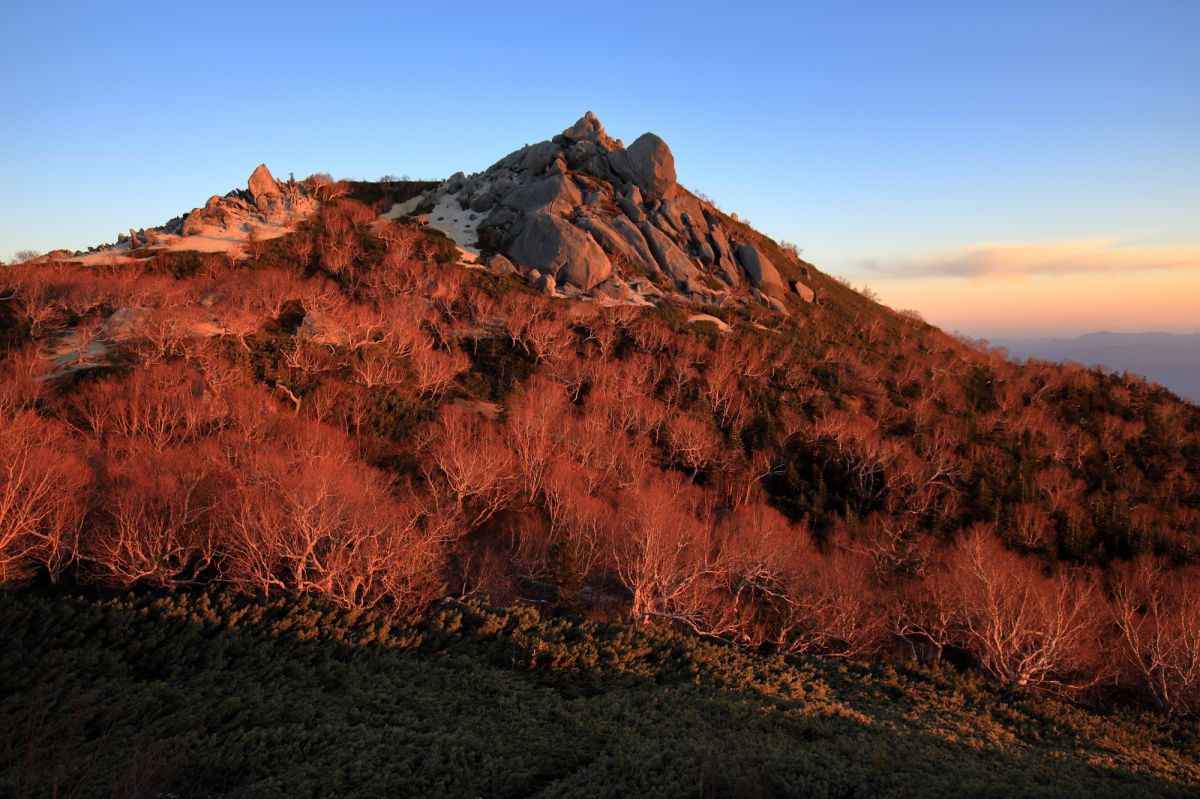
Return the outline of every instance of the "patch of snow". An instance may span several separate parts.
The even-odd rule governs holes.
[[[401,203],[395,203],[388,211],[381,215],[381,218],[392,220],[396,220],[402,216],[411,215],[418,205],[419,205],[423,195],[419,195]]]
[[[706,322],[711,323],[717,327],[721,332],[726,333],[731,332],[731,327],[726,322],[715,316],[708,314],[692,314],[687,317],[687,321],[691,323]]]
[[[484,215],[461,207],[459,201],[459,192],[439,197],[436,205],[428,216],[428,226],[442,231],[462,250],[471,256],[471,261],[476,261],[480,253],[477,244],[477,228]]]

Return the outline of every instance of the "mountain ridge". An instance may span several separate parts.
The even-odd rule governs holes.
[[[1107,331],[1098,331],[1074,337],[997,338],[990,343],[1005,349],[1012,356],[1018,358],[1036,358],[1058,361],[1075,361],[1086,365],[1139,374],[1168,388],[1192,402],[1200,402],[1200,333],[1183,334],[1158,332],[1127,333]]]
[[[668,293],[698,305],[757,301],[785,314],[787,296],[814,303],[818,293],[811,284],[814,267],[787,251],[764,252],[761,236],[678,184],[670,146],[653,133],[644,133],[628,148],[610,136],[590,110],[560,135],[509,153],[484,171],[467,176],[459,172],[418,195],[380,210],[383,219],[414,221],[447,234],[460,249],[463,263],[477,263],[500,273],[514,272],[543,292],[557,297],[591,297],[613,302],[648,305]],[[145,258],[163,250],[237,253],[251,241],[278,238],[314,213],[319,196],[341,191],[333,180],[279,181],[260,163],[243,188],[212,196],[205,204],[158,227],[121,233],[116,243],[75,252],[55,251],[52,256],[86,264],[136,255]]]
[[[1188,647],[1155,649],[1199,634],[1200,526],[1200,409],[1137,377],[1042,362],[1019,364],[882,305],[790,255],[781,244],[706,206],[672,182],[665,146],[646,138],[628,172],[647,186],[595,176],[628,152],[585,116],[578,135],[521,149],[479,174],[432,183],[269,180],[264,166],[245,189],[215,198],[176,223],[180,231],[131,236],[118,250],[0,268],[0,453],[11,525],[0,526],[0,583],[177,589],[216,583],[258,597],[317,594],[343,606],[419,616],[444,599],[471,596],[684,631],[752,649],[843,658],[947,659],[1008,686],[1106,703],[1125,697],[1174,714],[1200,710],[1200,665],[1187,660]],[[647,250],[623,272],[600,243],[626,227]],[[767,263],[816,294],[774,290]],[[221,250],[179,250],[207,239]]]
[[[777,265],[747,238],[731,219],[678,184],[671,148],[654,133],[644,133],[628,148],[610,137],[591,111],[556,137],[512,152],[482,172],[469,176],[458,173],[414,203],[416,209],[430,212],[456,204],[469,214],[468,226],[455,241],[461,246],[481,248],[504,257],[500,269],[514,265],[520,273],[542,281],[543,290],[556,291],[560,285],[572,293],[600,292],[604,296],[642,302],[666,289],[705,304],[719,304],[748,295],[781,311],[788,291]],[[795,280],[792,292],[811,301],[812,290]]]

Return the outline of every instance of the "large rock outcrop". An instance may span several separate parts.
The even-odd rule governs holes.
[[[665,142],[654,133],[644,133],[626,151],[627,159],[637,185],[651,194],[669,199],[677,193],[678,187],[673,155]]]
[[[418,206],[429,210],[430,225],[439,226],[463,248],[481,256],[498,271],[514,268],[534,283],[546,286],[565,293],[588,292],[599,299],[635,296],[642,302],[656,302],[665,292],[689,301],[712,303],[760,301],[777,308],[786,299],[796,300],[775,265],[757,248],[731,241],[736,232],[728,219],[678,184],[673,155],[663,139],[652,133],[643,134],[627,148],[610,136],[590,111],[559,135],[510,153],[482,172],[468,176],[457,174],[426,195]]]
[[[593,112],[588,110],[583,117],[561,134],[563,138],[571,142],[576,142],[597,139],[605,135],[603,127]]]
[[[760,251],[751,244],[739,244],[735,250],[737,259],[744,269],[753,286],[769,297],[780,300],[787,296],[787,291],[782,278],[776,266]]]
[[[613,270],[611,262],[602,249],[589,235],[562,219],[545,212],[536,212],[528,219],[509,250],[510,256],[519,264],[532,270],[536,269],[544,274],[553,274],[559,284],[568,284],[588,291],[610,277]]]
[[[556,173],[539,178],[529,183],[516,186],[501,199],[502,204],[516,211],[527,213],[543,210],[559,214],[566,214],[583,203],[580,191],[566,175]]]
[[[248,181],[248,190],[254,202],[261,207],[273,200],[278,200],[281,195],[278,184],[265,164],[260,164],[251,175]]]
[[[167,230],[171,233],[179,232],[186,237],[216,230],[243,232],[252,226],[289,224],[312,213],[317,207],[316,199],[310,196],[303,185],[290,182],[280,184],[264,164],[260,164],[249,177],[246,190],[234,190],[225,195],[215,195],[208,200],[203,208],[197,208],[182,218],[177,230]]]
[[[678,290],[694,294],[701,289],[697,267],[681,248],[668,236],[645,221],[638,227],[643,234],[659,266],[672,280]]]

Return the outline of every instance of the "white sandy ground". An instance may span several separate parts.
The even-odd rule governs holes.
[[[112,345],[144,338],[147,333],[147,326],[153,313],[152,309],[132,308],[120,308],[94,332],[73,329],[61,332],[48,341],[41,355],[48,363],[49,369],[42,379],[50,379],[59,375],[78,371],[105,364]],[[229,331],[213,316],[205,316],[187,321],[177,328],[184,335],[191,338],[214,338],[225,334]]]
[[[454,242],[459,253],[459,264],[468,267],[483,268],[479,261],[480,251],[477,246],[477,227],[486,215],[469,210],[463,211],[458,202],[458,194],[442,196],[433,210],[429,213],[413,217],[418,221],[445,234]],[[381,218],[394,220],[413,213],[423,196],[418,196],[402,203],[394,204]]]
[[[479,224],[486,215],[460,207],[458,194],[451,194],[439,198],[438,202],[428,216],[428,225],[445,233],[459,248],[470,256],[470,260],[474,261],[478,259],[480,252],[477,246],[478,235],[477,230]]]
[[[422,199],[423,195],[419,195],[401,203],[395,203],[388,211],[381,215],[381,218],[392,220],[398,219],[402,216],[411,215]]]
[[[185,237],[173,234],[157,233],[158,241],[141,249],[150,252],[177,251],[192,251],[208,253],[225,253],[236,258],[244,255],[252,226],[261,241],[275,239],[295,230],[296,224],[308,217],[297,215],[287,224],[242,223],[236,227],[228,228],[217,225],[203,225],[197,234]],[[130,244],[125,242],[101,251],[88,253],[66,259],[71,262],[87,265],[134,262],[141,259],[129,256]]]

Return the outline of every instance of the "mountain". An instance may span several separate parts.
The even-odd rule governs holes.
[[[1069,338],[1000,339],[993,341],[993,345],[1006,348],[1013,357],[1073,362],[1141,375],[1162,385],[1193,402],[1200,402],[1200,334],[1138,333],[1116,333],[1104,331]]]
[[[486,621],[484,635],[511,635],[544,668],[581,659],[600,673],[551,679],[574,698],[627,678],[606,668],[645,649],[643,634],[705,639],[747,674],[780,658],[793,666],[824,657],[852,668],[925,669],[920,689],[873,681],[878,695],[930,690],[949,703],[962,684],[936,674],[987,682],[991,705],[1054,695],[1056,715],[1134,706],[1171,718],[1171,741],[1191,740],[1200,699],[1200,408],[1143,379],[1039,361],[1020,364],[881,305],[681,186],[667,143],[647,133],[625,148],[590,113],[559,135],[506,156],[485,171],[437,182],[278,181],[261,165],[246,184],[166,223],[83,253],[60,252],[0,269],[0,572],[32,668],[0,710],[9,729],[62,720],[36,715],[75,694],[80,675],[137,654],[87,645],[98,623],[120,629],[134,616],[109,615],[104,597],[150,595],[168,606],[200,595],[196,609],[154,611],[145,641],[172,640],[219,594],[246,603],[229,620],[258,619],[276,602],[303,618],[317,604],[369,620],[381,647],[439,646],[459,623],[435,621],[467,601],[511,608],[511,621]],[[169,650],[115,676],[123,691],[194,660],[224,663],[222,642],[202,650]],[[620,651],[598,650],[568,630],[572,655],[534,629],[557,618],[610,623]],[[1139,774],[1196,774],[1195,756],[1156,739],[1154,768]],[[815,720],[764,732],[793,763]],[[41,644],[29,613],[73,616],[78,619]],[[694,674],[683,660],[635,670],[650,683]],[[361,657],[332,643],[303,668],[323,686],[326,659]],[[267,734],[246,740],[257,762],[274,762],[279,740]],[[108,726],[88,714],[78,731],[89,752]],[[737,688],[784,709],[790,701],[751,683]],[[420,738],[420,710],[388,720]],[[812,769],[779,793],[803,796]],[[508,642],[481,656],[505,667]],[[1044,734],[1018,721],[1022,747]],[[436,701],[456,702],[453,684],[442,683]],[[845,794],[872,794],[872,776]],[[714,707],[706,693],[683,713]],[[416,631],[390,639],[392,622]],[[28,679],[66,669],[59,682]],[[351,753],[346,773],[366,773]],[[1122,755],[1119,780],[1136,767]]]
[[[781,300],[791,292],[812,301],[813,290],[796,280],[787,286],[779,269],[755,242],[762,237],[687,191],[677,182],[673,156],[667,144],[653,133],[643,134],[627,148],[609,136],[591,112],[560,135],[510,154],[485,171],[469,178],[460,173],[410,204],[430,225],[440,226],[462,247],[475,255],[487,250],[489,268],[507,270],[515,264],[547,293],[565,296],[590,296],[647,305],[667,292],[703,304],[725,304],[752,299],[784,311]]]
[[[732,305],[757,302],[787,314],[782,298],[795,295],[811,303],[816,292],[798,278],[808,277],[808,267],[790,258],[772,260],[764,250],[764,237],[695,196],[677,182],[673,156],[667,144],[652,132],[641,135],[628,149],[608,135],[597,118],[590,112],[554,138],[513,152],[483,172],[467,177],[461,173],[387,208],[380,218],[412,221],[444,233],[458,246],[461,263],[483,265],[500,275],[519,271],[525,280],[551,296],[650,305],[668,295],[699,304]],[[83,253],[58,253],[70,261],[95,264],[107,258],[172,251],[239,252],[252,234],[258,242],[278,237],[313,213],[319,198],[332,199],[345,190],[327,181],[277,182],[264,164],[252,173],[246,190],[234,190],[159,227],[120,235],[118,242]],[[377,198],[379,204],[396,199],[395,184]]]

